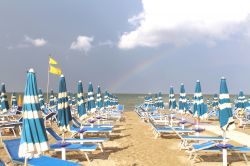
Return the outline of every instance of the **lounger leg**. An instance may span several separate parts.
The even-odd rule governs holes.
[[[87,152],[84,152],[86,158],[89,163],[90,163],[90,162]]]
[[[242,154],[245,160],[246,164],[248,164],[248,160],[246,154],[242,153],[244,154]]]
[[[62,156],[62,160],[66,160],[66,152],[65,148],[62,148],[61,152]]]
[[[105,152],[103,151],[103,147],[102,143],[98,143],[99,149],[100,147],[101,152]]]

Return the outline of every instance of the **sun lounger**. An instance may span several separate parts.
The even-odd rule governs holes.
[[[66,142],[75,143],[97,143],[101,151],[103,152],[103,142],[110,140],[107,138],[95,137],[97,138],[92,137],[90,138],[83,138],[77,139],[79,138],[73,138],[65,139]],[[47,133],[49,133],[55,140],[59,142],[63,140],[62,139],[52,128],[46,128]]]
[[[80,164],[68,161],[62,160],[55,158],[43,155],[38,158],[33,158],[28,160],[28,165],[35,166],[45,166],[43,165],[50,166],[60,165],[67,166],[76,166],[80,165]],[[10,159],[11,159],[12,165],[19,164],[24,164],[24,158],[19,158],[18,155],[18,151],[20,143],[20,139],[15,139],[13,140],[5,140],[3,141],[4,145],[4,149],[5,148]]]
[[[74,117],[72,117],[72,120],[75,125],[80,128],[81,127],[107,127],[112,128],[115,127],[111,124],[92,124],[94,125],[90,124],[83,124],[83,125]]]

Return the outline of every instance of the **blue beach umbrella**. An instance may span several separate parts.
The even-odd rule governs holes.
[[[194,97],[193,112],[194,117],[199,118],[197,119],[201,118],[202,119],[207,117],[207,107],[204,102],[203,97],[201,90],[201,85],[199,80],[197,80],[196,84]]]
[[[214,94],[212,104],[213,109],[214,108],[218,107],[219,103],[218,95],[216,94]]]
[[[221,79],[220,87],[219,102],[219,109],[220,109],[219,113],[220,127],[225,130],[230,129],[235,127],[234,121],[233,118],[232,109],[230,99],[226,82],[226,80],[223,76]]]
[[[70,124],[72,120],[72,118],[69,104],[68,103],[68,98],[66,84],[65,77],[62,75],[61,74],[59,85],[58,102],[58,113],[57,117],[58,121],[58,125],[61,131],[65,132],[70,130]]]
[[[169,98],[169,109],[172,110],[176,109],[177,106],[175,97],[174,92],[174,90],[172,86],[170,87]]]
[[[237,99],[237,101],[235,105],[235,109],[238,110],[245,110],[247,105],[247,100],[243,92],[244,91],[240,91],[239,95]]]
[[[80,81],[78,82],[78,86],[77,101],[77,105],[78,115],[81,120],[85,118],[86,116],[87,118],[86,108],[85,103],[86,105],[83,94],[83,90],[82,81]]]
[[[179,105],[179,111],[180,113],[184,113],[188,110],[187,101],[185,89],[184,85],[182,82],[180,89]]]
[[[225,145],[226,131],[230,129],[234,129],[235,127],[235,125],[233,117],[231,104],[230,99],[226,82],[226,80],[223,76],[221,79],[220,86],[219,103],[219,107],[220,111],[219,112],[219,116],[220,126],[223,132],[224,143]],[[227,164],[227,149],[225,148],[223,148],[223,166],[226,166]]]
[[[41,89],[39,89],[38,96],[41,110],[42,109],[46,108],[45,107],[45,103],[43,94]]]
[[[11,104],[12,108],[17,108],[18,107],[17,104],[17,97],[15,92],[14,92],[11,97]]]
[[[144,107],[148,107],[149,103],[149,97],[147,96],[145,96],[144,101],[143,107],[144,105]]]
[[[159,92],[158,97],[158,104],[159,108],[164,109],[164,104],[162,96],[162,94],[163,93]]]
[[[154,98],[155,102],[154,106],[157,108],[159,107],[158,94],[155,94],[155,100]]]
[[[49,102],[49,106],[52,107],[56,106],[55,105],[54,98],[54,94],[53,90],[51,90]]]
[[[33,155],[38,155],[49,149],[48,140],[45,129],[43,121],[43,119],[41,116],[41,112],[40,107],[37,90],[37,83],[35,74],[33,69],[32,70],[31,68],[27,74],[26,84],[24,94],[22,112],[23,110],[23,114],[22,129],[21,138],[19,150],[19,154],[18,152],[19,157],[25,157],[26,159],[35,156]]]
[[[5,85],[6,84],[2,83],[1,92],[1,107],[2,113],[6,113],[9,109],[9,104],[7,98],[6,92]]]
[[[96,109],[94,95],[92,83],[90,81],[88,88],[88,111],[92,112],[92,113],[96,111]]]
[[[108,97],[109,99],[108,93],[109,92],[105,91],[104,98],[104,107],[107,108],[109,107],[109,100]]]
[[[96,97],[97,104],[96,105],[99,110],[102,110],[103,108],[103,104],[101,90],[100,86],[98,86],[97,93],[97,99]]]

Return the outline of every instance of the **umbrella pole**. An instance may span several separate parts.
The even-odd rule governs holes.
[[[223,159],[223,166],[227,166],[227,148],[223,148],[223,157],[222,155]],[[227,131],[223,130],[223,143],[225,146],[226,142],[226,132]]]
[[[24,166],[27,166],[28,164],[28,159],[29,158],[25,157]]]

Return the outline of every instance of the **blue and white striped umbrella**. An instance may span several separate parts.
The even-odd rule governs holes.
[[[78,86],[77,101],[78,115],[81,120],[85,118],[86,116],[87,118],[86,108],[85,103],[86,105],[83,94],[83,90],[82,81],[80,81],[78,82]]]
[[[226,80],[223,76],[221,79],[220,86],[219,103],[219,110],[220,108],[219,115],[220,127],[224,129],[224,130],[233,129],[235,126],[233,118],[232,109],[230,99],[226,82]]]
[[[92,112],[92,113],[96,111],[96,109],[94,95],[92,83],[90,81],[88,88],[88,111]]]
[[[107,91],[105,91],[104,98],[104,107],[107,108],[108,108],[110,104],[109,99],[109,95]]]
[[[33,69],[30,69],[27,75],[25,90],[24,92],[23,105],[22,109],[23,113],[22,130],[19,151],[18,155],[21,157],[29,158],[35,156],[33,155],[38,155],[45,151],[49,150],[48,140],[45,129],[42,116],[42,111],[41,113],[40,107],[37,90],[37,83],[35,74]]]
[[[219,102],[218,95],[216,94],[214,94],[212,103],[212,107],[216,108],[217,106],[218,108]]]
[[[14,92],[11,97],[11,102],[12,108],[17,108],[17,97],[15,92]]]
[[[172,86],[170,87],[169,98],[169,109],[172,110],[176,109],[177,106],[175,97],[174,92],[174,90]]]
[[[179,105],[179,112],[182,113],[186,113],[187,109],[188,111],[187,101],[185,89],[184,85],[182,82],[180,89]]]
[[[155,105],[154,104],[151,94],[149,97],[149,103],[148,107],[151,108]]]
[[[149,97],[147,96],[145,96],[144,101],[143,107],[144,105],[144,107],[148,107],[149,103]]]
[[[45,103],[43,94],[41,89],[39,89],[38,96],[39,98],[40,108],[43,109],[45,108]]]
[[[97,100],[96,105],[99,110],[101,110],[103,109],[103,104],[101,90],[100,86],[98,86],[97,93],[96,102]]]
[[[61,131],[65,132],[70,130],[70,124],[72,120],[72,117],[70,107],[68,103],[68,98],[66,84],[65,77],[62,75],[61,74],[59,85],[58,102],[58,113],[57,117],[58,121],[58,126],[59,126]]]
[[[2,112],[0,113],[6,113],[9,109],[9,104],[7,98],[6,92],[5,85],[6,84],[2,83],[1,92],[1,108]]]
[[[242,90],[241,92],[240,90],[239,95],[237,101],[235,105],[235,109],[238,110],[245,110],[247,105],[247,100]]]
[[[196,84],[194,97],[193,112],[193,116],[199,118],[201,118],[202,119],[207,117],[207,107],[204,102],[203,97],[201,90],[201,85],[199,80],[197,80]]]
[[[163,93],[159,92],[158,97],[158,102],[159,108],[164,109],[164,104],[162,96],[162,94]]]
[[[159,107],[158,94],[155,94],[155,100],[154,98],[155,102],[154,106],[157,108],[159,108]]]
[[[115,104],[118,105],[119,105],[119,101],[118,96],[115,96]]]
[[[49,106],[53,108],[55,105],[54,98],[54,94],[53,90],[51,90],[49,104]]]

